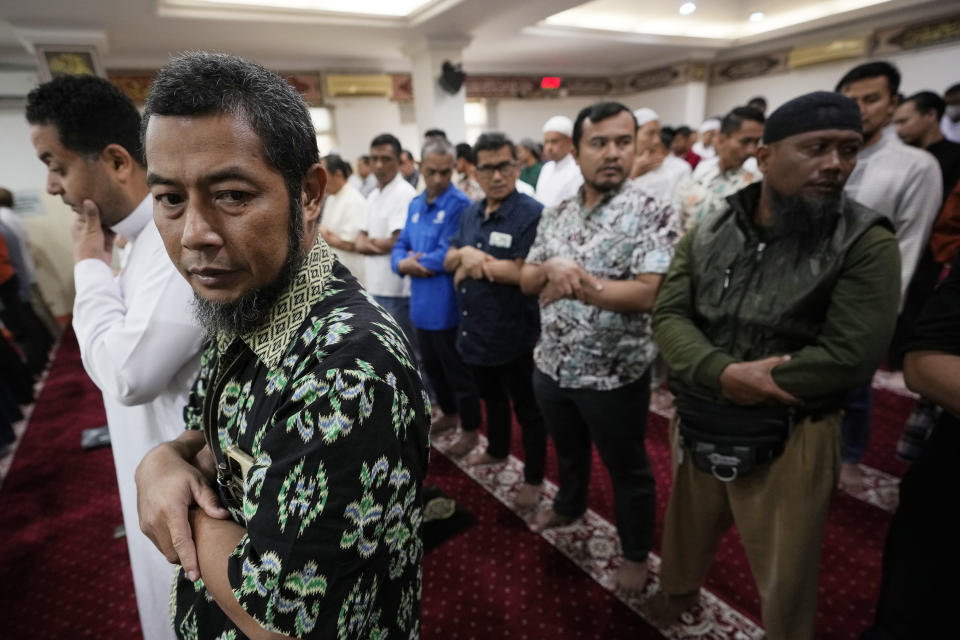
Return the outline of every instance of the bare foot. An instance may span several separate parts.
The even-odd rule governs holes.
[[[438,435],[457,427],[458,423],[458,416],[455,414],[445,414],[438,411],[438,415],[432,420],[431,427],[431,435]]]
[[[548,529],[565,526],[571,523],[576,519],[556,513],[551,506],[537,512],[530,524],[530,528],[534,533],[539,533]]]
[[[471,452],[476,446],[478,442],[478,435],[476,431],[462,431],[456,442],[445,452],[453,457],[461,457]]]
[[[840,472],[839,487],[843,490],[849,493],[858,493],[863,491],[865,482],[865,475],[857,463],[842,463]]]
[[[539,504],[540,498],[541,485],[534,485],[526,483],[522,483],[518,490],[516,499],[514,501],[514,506],[519,510],[523,512],[531,510]]]
[[[659,590],[648,600],[645,608],[648,619],[651,624],[662,629],[670,627],[678,622],[682,614],[699,602],[699,591],[688,594],[678,595],[671,595]]]
[[[648,576],[648,566],[646,560],[638,562],[624,558],[617,572],[616,579],[616,590],[629,598],[638,598],[643,595]]]
[[[485,451],[474,451],[467,456],[463,462],[468,466],[475,466],[497,464],[505,462],[507,458],[497,458],[492,456]]]

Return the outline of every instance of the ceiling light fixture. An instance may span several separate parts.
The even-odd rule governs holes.
[[[679,11],[679,15],[689,15],[695,12],[697,7],[695,3],[691,2],[686,2],[680,6]]]
[[[749,15],[749,20],[752,22],[759,22],[765,19],[765,15],[763,12],[755,12]]]

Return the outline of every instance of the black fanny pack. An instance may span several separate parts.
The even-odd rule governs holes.
[[[698,470],[710,473],[725,483],[748,475],[782,454],[795,422],[794,410],[787,407],[752,407],[718,404],[688,395],[679,395],[677,399],[677,413],[682,444],[691,457],[694,465]]]

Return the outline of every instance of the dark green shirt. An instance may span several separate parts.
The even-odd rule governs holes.
[[[391,317],[378,307],[319,238],[291,287],[276,301],[269,322],[248,336],[219,335],[202,353],[201,371],[185,412],[188,429],[207,429],[207,440],[217,453],[234,444],[254,459],[236,499],[223,490],[220,498],[246,532],[228,559],[228,579],[241,606],[267,630],[299,638],[408,638],[419,637],[422,545],[422,487],[428,456],[429,403],[405,338]],[[199,582],[191,583],[179,569],[175,584],[172,619],[178,637],[186,639],[244,638]]]
[[[524,182],[535,188],[536,187],[540,172],[544,163],[538,162],[530,166],[525,166],[520,170],[519,179]]]

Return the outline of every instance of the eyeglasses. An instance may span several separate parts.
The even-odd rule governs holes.
[[[478,176],[488,177],[492,177],[496,171],[503,175],[505,175],[513,169],[517,164],[513,161],[506,161],[496,165],[483,165],[477,166],[476,171]]]

